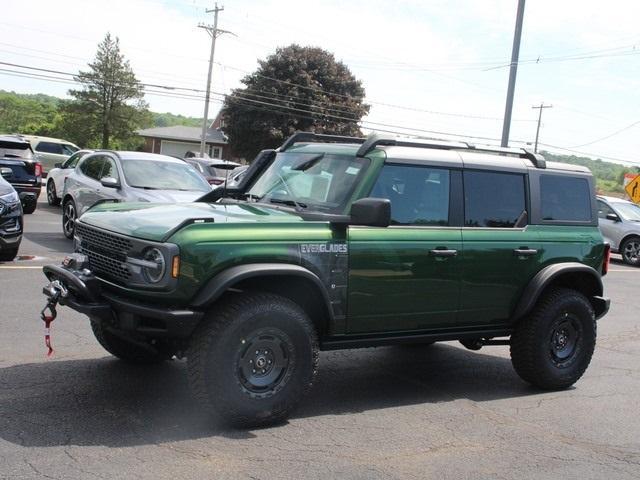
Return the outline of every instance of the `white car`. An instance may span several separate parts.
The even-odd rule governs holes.
[[[79,150],[68,158],[64,163],[57,163],[53,169],[49,171],[46,187],[47,199],[49,205],[56,206],[60,204],[65,181],[68,175],[73,172],[79,160],[85,155],[89,153],[93,153],[93,150]]]
[[[20,135],[25,139],[29,141],[35,154],[35,157],[42,165],[45,178],[54,167],[55,163],[64,162],[72,155],[79,150],[78,146],[68,141],[55,138],[30,135]]]

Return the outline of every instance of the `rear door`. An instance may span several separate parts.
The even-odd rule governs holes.
[[[385,164],[369,196],[391,199],[392,225],[386,228],[366,227],[350,227],[348,233],[349,250],[348,319],[348,333],[367,333],[432,329],[447,326],[454,326],[460,299],[461,249],[461,231],[456,214],[459,209],[452,200],[461,197],[461,171],[447,168],[405,164]]]
[[[527,225],[528,214],[526,174],[499,171],[465,170],[464,175],[464,203],[465,217],[462,231],[463,255],[460,322],[465,326],[497,325],[507,321],[523,289],[538,270],[541,256],[541,243],[535,230]]]
[[[92,155],[83,158],[78,167],[79,174],[75,175],[72,181],[70,176],[68,180],[74,182],[69,184],[67,189],[75,199],[77,208],[78,216],[85,212],[89,208],[99,199],[99,192],[102,187],[100,180],[105,161],[104,155]]]

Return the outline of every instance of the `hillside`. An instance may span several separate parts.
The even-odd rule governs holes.
[[[48,134],[55,130],[56,115],[59,105],[66,100],[43,94],[21,94],[0,90],[0,133]],[[168,113],[150,112],[152,123],[148,126],[161,127],[180,125],[201,127],[203,118],[189,117]]]

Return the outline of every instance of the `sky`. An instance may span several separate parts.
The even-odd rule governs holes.
[[[478,144],[500,145],[517,0],[324,0],[227,0],[219,17],[219,27],[234,33],[219,36],[216,47],[210,118],[221,108],[222,95],[242,86],[241,80],[278,47],[293,43],[320,47],[333,53],[363,84],[371,109],[363,124],[363,131],[378,129],[410,135],[471,141]],[[640,128],[640,2],[632,0],[530,0],[526,3],[509,146],[526,146],[535,140],[538,110],[531,107],[543,103],[553,106],[543,110],[539,148],[558,153],[575,154],[640,165],[638,136]],[[20,65],[70,73],[86,69],[106,31],[120,38],[121,49],[141,82],[159,86],[148,88],[146,99],[153,111],[202,117],[205,102],[199,98],[176,98],[167,87],[205,89],[210,42],[207,33],[196,25],[213,22],[213,0],[4,0],[0,26],[0,89],[24,93],[43,93],[64,97],[73,86],[62,80],[68,75],[24,69]],[[39,78],[27,78],[16,72],[44,75]]]

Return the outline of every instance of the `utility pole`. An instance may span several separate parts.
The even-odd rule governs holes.
[[[541,122],[542,110],[546,108],[552,108],[552,105],[545,105],[543,101],[539,106],[532,106],[532,109],[539,109],[539,116],[537,126],[536,136],[535,140],[534,153],[537,153],[539,134]]]
[[[514,95],[520,44],[524,12],[525,0],[519,0],[518,5],[511,60],[510,67],[510,71],[506,103],[501,142],[501,147],[508,147],[509,137]]]
[[[210,90],[212,78],[212,71],[214,60],[215,46],[217,37],[225,33],[234,34],[228,31],[217,28],[218,22],[218,13],[224,10],[224,7],[218,7],[217,2],[213,10],[206,10],[206,13],[214,12],[214,22],[213,26],[201,23],[197,26],[207,31],[211,37],[211,45],[207,80],[205,101],[204,114],[202,129],[202,135],[200,147],[200,157],[204,156],[206,143],[206,134],[208,126],[208,115],[210,96]]]

